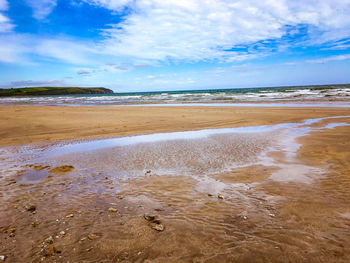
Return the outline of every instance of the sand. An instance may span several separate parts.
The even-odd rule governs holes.
[[[332,116],[349,115],[350,110],[341,108],[282,108],[274,107],[270,108],[256,107],[181,107],[73,107],[51,106],[0,106],[0,145],[6,145],[23,144],[35,142],[71,139],[94,138],[120,136],[161,132],[195,130],[211,128],[238,127],[275,124],[285,122],[299,122],[306,118],[314,118]]]
[[[0,211],[0,255],[6,255],[8,262],[154,262],[350,262],[350,126],[342,126],[332,129],[316,131],[297,139],[300,145],[295,161],[288,160],[284,152],[275,151],[269,155],[277,162],[298,166],[305,165],[325,170],[322,175],[310,175],[311,181],[275,181],[270,178],[280,168],[272,166],[256,165],[234,169],[230,172],[211,174],[209,184],[203,184],[193,177],[164,175],[147,173],[143,176],[119,180],[104,172],[98,173],[86,171],[69,163],[54,168],[46,163],[36,163],[21,166],[18,173],[0,173],[0,199],[3,205]],[[299,122],[305,119],[332,116],[350,116],[350,109],[326,108],[223,108],[109,107],[39,107],[9,106],[0,108],[1,146],[7,146],[40,142],[44,145],[63,139],[73,140],[171,131],[273,124],[288,122]],[[152,229],[152,225],[143,218],[144,213],[156,214],[166,229],[161,232]],[[230,184],[231,188],[220,191],[225,199],[219,199],[214,186],[221,183]],[[313,125],[314,128],[340,121],[350,123],[350,117],[339,120],[329,119]],[[26,210],[31,203],[37,207],[35,213]],[[53,244],[44,240],[53,236]],[[13,227],[17,228],[14,233],[10,233]],[[118,212],[110,212],[112,207]]]

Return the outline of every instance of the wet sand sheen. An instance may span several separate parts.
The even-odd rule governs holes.
[[[349,170],[350,126],[341,126],[330,129],[318,129],[329,124],[350,123],[349,118],[323,120],[317,123],[309,123],[304,126],[313,128],[297,139],[301,144],[300,148],[277,147],[265,157],[272,162],[233,168],[227,172],[203,173],[207,167],[217,167],[219,172],[223,167],[214,163],[200,163],[204,168],[195,176],[161,174],[152,169],[138,176],[121,179],[106,168],[114,159],[106,159],[112,152],[103,153],[104,149],[74,157],[74,152],[68,158],[42,159],[35,165],[19,167],[23,171],[39,172],[48,175],[33,184],[20,184],[20,178],[27,175],[20,172],[1,171],[0,192],[6,208],[0,212],[1,224],[1,238],[9,242],[2,242],[1,249],[11,260],[28,259],[27,261],[56,261],[117,262],[121,261],[178,262],[323,262],[347,262],[349,258],[350,227],[347,218],[350,196],[347,177]],[[271,176],[282,168],[278,165],[314,167],[325,172],[321,175],[311,175],[312,182],[271,180]],[[172,147],[170,151],[180,158],[181,152],[176,155],[176,144],[167,144],[160,146],[133,148],[133,151],[144,151],[144,155],[129,155],[140,161],[140,167],[150,166],[153,162],[144,162],[141,158],[150,159],[157,147],[161,154],[167,147]],[[254,143],[266,147],[276,144],[271,138],[276,138],[277,142],[293,143],[288,134],[282,133],[261,134],[261,139],[255,137]],[[215,137],[213,152],[220,158],[229,152],[217,152],[231,140],[231,146],[238,142],[250,142],[252,137],[242,134],[239,140],[228,137]],[[143,217],[144,213],[158,214],[166,231],[156,232]],[[44,256],[51,244],[41,244],[51,234],[54,239],[54,247],[62,252]],[[24,209],[27,204],[36,204],[36,213],[32,214]],[[208,138],[198,142],[204,144],[202,152],[211,147]],[[62,164],[73,165],[76,169],[52,168]],[[16,227],[15,236],[9,237],[9,227]],[[252,145],[248,144],[240,150],[249,150]],[[37,227],[30,226],[36,220],[40,223]],[[102,162],[100,168],[93,170],[98,162]],[[199,156],[195,155],[189,162],[193,163]],[[261,152],[257,151],[256,159],[261,158]],[[93,156],[98,153],[97,161],[93,162]],[[118,212],[108,212],[112,206]],[[27,156],[21,156],[24,165]],[[224,199],[217,198],[219,193],[223,195]],[[34,179],[29,172],[28,179]],[[121,155],[126,151],[116,151]],[[188,157],[189,151],[182,153]],[[199,144],[192,144],[193,149]]]

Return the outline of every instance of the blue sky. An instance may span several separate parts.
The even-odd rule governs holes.
[[[120,92],[136,91],[198,89],[215,88],[233,88],[267,86],[350,83],[350,0],[268,0],[264,1],[240,0],[82,0],[0,0],[0,87],[49,86],[104,86]]]

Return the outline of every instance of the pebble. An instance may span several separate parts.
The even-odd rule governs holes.
[[[121,200],[121,199],[125,198],[121,195],[118,195],[117,198]]]
[[[93,240],[97,238],[97,235],[93,234],[89,234],[88,237],[89,240]]]
[[[51,244],[55,241],[54,240],[52,236],[49,236],[49,237],[45,239],[45,242],[49,244]]]
[[[74,214],[70,214],[65,217],[68,218],[74,217]]]
[[[32,227],[34,227],[34,228],[38,226],[39,224],[39,223],[36,219],[33,223],[32,221]]]
[[[117,209],[115,208],[109,208],[108,211],[111,212],[117,212]]]
[[[153,221],[155,218],[155,216],[150,214],[144,214],[144,218],[148,221]]]
[[[28,205],[24,207],[26,208],[25,209],[28,211],[33,213],[36,209],[36,206],[34,205]]]
[[[0,254],[0,259],[1,261],[5,261],[6,257],[7,256],[1,255]]]
[[[65,231],[60,231],[60,232],[61,235],[65,235],[66,234]]]
[[[214,196],[212,194],[208,193],[208,195],[209,197]]]
[[[224,196],[220,194],[219,193],[217,197],[220,199],[224,199]]]
[[[46,256],[51,256],[55,254],[56,252],[56,248],[53,246],[51,246],[46,250],[45,255]]]
[[[275,214],[270,213],[269,216],[271,217],[275,217]]]
[[[151,225],[153,229],[159,231],[159,232],[164,231],[164,226],[162,224],[152,223]]]

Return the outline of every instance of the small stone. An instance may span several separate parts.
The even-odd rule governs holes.
[[[117,212],[117,209],[115,208],[109,208],[108,211],[111,212]]]
[[[86,239],[86,237],[83,237],[79,240],[81,241],[85,241]]]
[[[54,240],[52,236],[49,236],[49,237],[45,239],[45,242],[49,244],[53,244]]]
[[[164,226],[161,224],[151,223],[151,225],[152,229],[153,229],[160,232],[163,231],[164,231]]]
[[[243,219],[246,220],[247,220],[248,217],[247,216],[243,216]]]
[[[208,196],[210,197],[214,196],[212,194],[208,193]]]
[[[88,237],[89,240],[93,240],[97,238],[97,235],[93,234],[89,234]]]
[[[271,217],[275,217],[275,214],[271,213],[268,215]]]
[[[155,216],[150,214],[144,214],[144,218],[148,221],[153,221],[155,218]]]
[[[9,233],[13,233],[17,230],[15,229],[17,228],[13,227],[9,229]]]
[[[6,260],[6,256],[2,255],[0,255],[0,259],[1,261],[5,261]]]
[[[36,206],[34,205],[28,205],[24,207],[26,208],[25,209],[28,211],[33,213],[36,209]]]
[[[124,198],[122,195],[118,195],[117,198],[121,200]]]
[[[156,219],[152,220],[152,223],[160,224],[161,222],[162,221],[158,218],[154,218]]]
[[[51,246],[46,250],[45,255],[46,256],[51,256],[55,254],[56,252],[56,248],[53,246]]]
[[[61,235],[65,235],[66,234],[65,231],[60,231],[59,235],[60,234]]]
[[[91,248],[87,248],[86,251],[89,252],[93,249]]]
[[[65,217],[68,218],[74,217],[74,214],[70,214]]]
[[[39,223],[36,219],[33,223],[32,221],[32,227],[34,227],[34,228],[38,226],[39,224]]]
[[[224,199],[224,196],[220,194],[218,194],[218,198],[220,199]]]
[[[14,209],[18,209],[18,205],[14,205],[14,207],[13,205]]]

